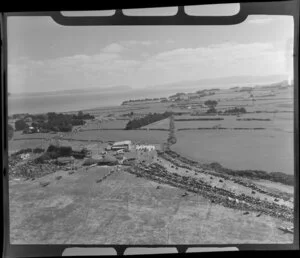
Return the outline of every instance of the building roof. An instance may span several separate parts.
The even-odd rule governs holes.
[[[116,142],[112,145],[114,146],[123,145],[129,145],[133,143],[129,140],[127,140],[125,141]]]

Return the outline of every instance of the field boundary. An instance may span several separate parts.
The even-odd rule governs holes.
[[[177,129],[177,131],[181,131],[194,130],[264,130],[267,128],[233,128],[217,127],[202,127],[198,128],[181,128]]]

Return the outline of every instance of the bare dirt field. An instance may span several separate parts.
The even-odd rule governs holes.
[[[194,244],[283,243],[292,243],[294,237],[290,234],[285,234],[276,228],[283,225],[280,220],[264,215],[257,217],[253,214],[243,215],[243,211],[238,211],[213,204],[202,197],[194,194],[182,197],[182,190],[166,185],[162,185],[157,189],[158,183],[137,177],[124,171],[114,172],[99,184],[95,181],[107,174],[111,168],[100,168],[96,167],[86,171],[82,170],[70,175],[63,170],[31,182],[12,181],[10,187],[11,244],[18,244],[173,244]],[[50,181],[49,185],[43,188],[39,183],[41,181]],[[63,177],[59,180],[54,179],[59,175]]]

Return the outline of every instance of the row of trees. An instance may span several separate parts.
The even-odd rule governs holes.
[[[243,107],[237,108],[239,107],[235,107],[224,111],[224,114],[238,114],[245,113],[247,112],[245,108]]]
[[[128,122],[125,128],[127,130],[137,129],[141,127],[158,121],[167,118],[171,115],[171,112],[165,112],[163,113],[150,113],[147,115],[141,118],[137,118],[132,120]]]
[[[124,101],[123,100],[122,105],[126,105],[126,104],[138,102],[149,101],[163,101],[168,99],[166,98],[163,97],[159,98],[146,98],[142,99],[130,100]]]

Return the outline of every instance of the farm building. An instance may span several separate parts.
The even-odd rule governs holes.
[[[111,146],[111,150],[131,150],[132,148],[132,142],[128,140],[126,141],[116,142]]]

